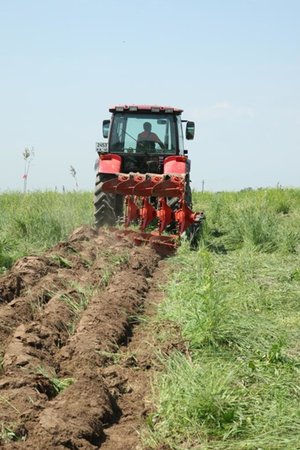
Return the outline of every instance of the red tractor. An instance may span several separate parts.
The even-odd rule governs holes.
[[[95,193],[95,223],[97,228],[106,225],[113,226],[124,223],[125,227],[123,234],[131,234],[136,243],[148,242],[160,250],[167,252],[174,250],[177,246],[181,235],[185,233],[191,241],[191,245],[195,246],[204,217],[203,213],[193,213],[192,208],[192,201],[190,183],[190,161],[184,148],[184,137],[182,123],[185,122],[185,137],[189,140],[194,138],[194,122],[181,120],[182,109],[152,105],[118,105],[109,109],[112,114],[111,120],[103,120],[103,137],[108,138],[108,142],[98,144],[97,149],[99,156]],[[139,232],[128,226],[133,224],[139,225]]]

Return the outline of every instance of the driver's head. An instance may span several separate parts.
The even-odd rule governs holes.
[[[151,123],[147,122],[145,122],[143,126],[144,130],[147,132],[151,132],[151,127],[152,129]]]

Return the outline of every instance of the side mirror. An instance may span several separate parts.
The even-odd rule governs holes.
[[[186,138],[187,140],[191,140],[194,139],[195,129],[195,123],[191,121],[187,121],[186,126]]]
[[[102,132],[103,130],[103,136],[104,138],[108,138],[110,124],[110,120],[104,120],[103,123]]]

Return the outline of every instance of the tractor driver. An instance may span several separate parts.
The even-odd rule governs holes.
[[[152,127],[150,122],[145,122],[143,125],[144,131],[138,134],[137,143],[137,147],[138,149],[142,149],[146,147],[150,148],[154,150],[155,148],[155,143],[158,143],[161,149],[164,149],[165,147],[161,140],[159,138],[156,133],[151,132]]]

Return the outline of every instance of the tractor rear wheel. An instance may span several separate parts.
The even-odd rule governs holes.
[[[189,240],[190,246],[191,249],[194,250],[198,249],[201,236],[202,228],[200,221],[199,223],[195,223],[191,225],[187,229],[185,233],[188,240]],[[187,204],[191,209],[193,208],[192,201],[192,194],[190,184],[188,183],[186,187],[186,191],[185,198]]]
[[[114,178],[114,175],[108,174],[98,174],[96,179],[94,201],[94,208],[95,224],[96,228],[98,228],[105,225],[112,226],[116,224],[118,218],[122,215],[123,209],[123,203],[121,197],[117,195],[105,193],[102,188],[104,182]]]

